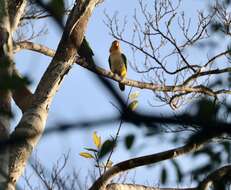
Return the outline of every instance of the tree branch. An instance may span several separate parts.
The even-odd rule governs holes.
[[[28,88],[24,85],[19,88],[15,88],[17,89],[12,90],[12,95],[13,99],[18,107],[20,108],[22,112],[25,112],[27,108],[28,108],[32,101],[33,97],[33,95],[29,88]],[[21,78],[21,76],[17,69],[14,66],[13,71],[13,75],[18,76],[16,77]]]
[[[13,55],[13,49],[12,36],[10,26],[9,9],[8,5],[9,1],[5,0],[0,0],[0,133],[0,138],[4,140],[8,139],[9,137],[10,124],[11,108],[11,96],[10,87],[5,85],[5,81],[10,79],[12,75]],[[5,146],[3,150],[1,147],[0,154],[0,189],[6,189],[7,183],[7,179],[9,172],[8,168],[9,158],[9,151],[8,146]]]
[[[88,63],[83,60],[77,60],[77,64],[95,73],[100,75],[111,79],[122,83],[128,86],[131,86],[136,87],[142,89],[148,89],[153,91],[168,92],[173,92],[194,93],[200,93],[215,97],[217,95],[211,90],[201,85],[199,86],[192,87],[181,85],[172,86],[162,85],[152,83],[148,83],[132,80],[126,79],[122,79],[117,75],[113,74],[113,73],[102,68],[94,65],[94,66],[89,65]],[[14,50],[16,52],[22,49],[26,49],[38,52],[48,56],[54,56],[55,52],[55,51],[43,45],[39,44],[35,44],[31,42],[18,42],[20,43],[16,43]]]
[[[230,179],[231,175],[231,165],[227,165],[225,166],[224,166],[218,169],[211,173],[202,181],[200,183],[198,186],[198,190],[208,190],[211,186],[224,179],[224,178],[228,179],[226,178]]]
[[[113,183],[109,184],[106,186],[106,190],[208,190],[211,186],[220,181],[224,178],[230,178],[231,172],[231,165],[227,165],[220,168],[211,173],[203,180],[199,183],[197,187],[189,188],[171,188],[151,187],[146,186],[142,185],[132,184],[121,184]]]
[[[9,3],[9,15],[10,19],[11,31],[12,33],[17,29],[19,24],[20,24],[21,19],[25,12],[25,10],[27,3],[28,0],[10,0]]]
[[[193,152],[203,147],[203,145],[207,143],[209,139],[206,139],[206,140],[195,143],[190,143],[185,145],[181,147],[166,151],[159,153],[149,155],[135,158],[124,161],[119,163],[115,165],[111,168],[109,169],[101,176],[95,181],[89,190],[105,190],[106,187],[109,182],[112,178],[113,177],[121,172],[122,172],[142,166],[157,163],[168,159],[172,159],[184,154],[188,153]]]
[[[123,184],[111,183],[113,184],[108,184],[106,188],[106,190],[195,190],[195,188],[168,188],[154,187],[150,187],[142,185],[132,184]]]
[[[50,57],[54,57],[55,53],[55,50],[49,48],[41,44],[36,44],[32,42],[26,41],[21,41],[23,42],[18,42],[14,44],[14,53],[15,53],[23,49],[25,49],[37,52],[45,55]]]
[[[11,145],[10,170],[9,184],[14,187],[17,181],[24,169],[27,161],[33,149],[37,144],[44,130],[49,108],[52,100],[58,89],[64,77],[68,72],[70,68],[74,62],[76,58],[78,48],[82,41],[87,25],[89,18],[91,15],[94,8],[99,0],[86,0],[85,2],[77,1],[72,10],[69,16],[61,39],[56,52],[52,60],[39,83],[35,91],[33,100],[30,106],[25,111],[23,115],[21,120],[15,130],[12,134],[10,138],[13,139],[23,137],[24,140]]]

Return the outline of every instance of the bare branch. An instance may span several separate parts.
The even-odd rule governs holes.
[[[22,112],[25,112],[26,110],[30,105],[32,101],[33,97],[33,95],[29,88],[28,88],[24,85],[19,88],[15,88],[17,89],[12,90],[12,95],[13,99],[18,107],[20,108]],[[14,66],[13,70],[14,68],[13,73],[13,75],[19,77],[17,78],[21,78],[21,76],[16,68]]]
[[[207,176],[204,180],[199,183],[198,188],[198,189],[203,190],[208,190],[211,186],[224,179],[224,178],[229,179],[230,179],[231,173],[231,165],[227,165],[225,166],[224,166],[214,171]]]
[[[70,14],[56,53],[43,76],[38,85],[37,89],[35,90],[34,97],[30,106],[24,113],[21,120],[15,130],[11,135],[12,139],[23,136],[24,137],[24,141],[20,143],[17,143],[11,146],[11,153],[9,177],[9,182],[8,182],[11,186],[15,186],[16,182],[24,169],[26,163],[33,149],[36,145],[42,134],[44,130],[49,108],[52,100],[62,81],[64,77],[68,72],[71,66],[74,62],[76,57],[77,51],[82,41],[87,25],[90,16],[94,8],[98,2],[98,0],[88,0],[83,2],[79,1],[75,4]],[[32,139],[31,136],[35,136]]]
[[[55,51],[54,50],[49,48],[45,46],[40,44],[36,44],[32,42],[26,41],[22,41],[24,42],[17,42],[14,47],[14,51],[15,53],[21,50],[25,49],[37,52],[43,54],[47,56],[54,57],[55,53]]]
[[[197,190],[194,188],[167,188],[155,187],[151,187],[142,185],[132,184],[122,184],[112,183],[107,185],[106,190]]]
[[[211,26],[216,18],[219,17],[221,23],[225,22],[228,27],[231,22],[226,6],[219,7],[219,0],[212,11],[207,12],[197,11],[196,19],[186,18],[185,12],[181,10],[182,1],[177,1],[173,6],[172,1],[166,0],[157,0],[152,3],[140,0],[138,1],[142,18],[135,10],[134,17],[134,26],[132,30],[132,35],[125,35],[125,26],[122,26],[118,18],[118,14],[111,16],[105,14],[107,20],[105,23],[113,37],[123,42],[129,46],[133,53],[133,58],[132,67],[137,73],[141,73],[146,81],[165,86],[168,86],[167,82],[171,81],[171,86],[188,86],[192,87],[201,86],[213,92],[216,90],[208,85],[211,80],[211,75],[217,74],[228,73],[226,69],[216,72],[212,66],[218,58],[223,58],[228,55],[229,50],[225,49],[206,61],[200,62],[193,57],[194,51],[194,47],[198,47],[206,42],[211,43],[212,37],[209,32]],[[173,91],[168,93],[164,93],[159,91],[153,91],[156,98],[163,102],[169,104],[179,93]],[[194,98],[199,97],[194,94],[185,95],[189,93],[181,91],[180,93],[184,98],[184,104]],[[223,59],[218,68],[222,68]],[[203,76],[203,80],[198,79]],[[222,91],[226,89],[218,89]],[[175,106],[178,108],[180,104]],[[131,33],[128,27],[129,34]],[[210,66],[209,69],[205,67]],[[136,59],[140,61],[138,63]]]
[[[9,2],[9,14],[10,18],[11,32],[13,33],[17,28],[20,23],[21,19],[25,12],[25,9],[27,4],[27,0],[12,0],[10,1]]]
[[[0,3],[0,63],[1,67],[0,72],[0,126],[1,136],[0,134],[1,139],[5,140],[9,138],[10,124],[10,117],[12,116],[11,109],[11,101],[12,95],[11,97],[10,87],[4,87],[5,80],[10,79],[12,75],[13,69],[13,43],[11,29],[11,25],[9,11],[9,2],[6,0],[1,0]],[[0,189],[7,189],[7,184],[9,171],[8,167],[9,161],[9,150],[7,145],[4,149],[1,149],[0,156]]]
[[[209,174],[205,179],[201,181],[197,187],[189,188],[169,188],[153,187],[141,185],[133,184],[122,184],[112,183],[107,185],[106,189],[109,190],[149,190],[207,190],[216,183],[223,179],[224,177],[228,179],[231,173],[231,166],[229,165],[228,165],[220,168]]]
[[[192,152],[198,150],[204,146],[208,140],[206,139],[207,140],[196,143],[193,143],[187,144],[181,147],[166,151],[159,153],[149,155],[135,158],[124,161],[119,163],[115,165],[104,173],[104,174],[95,181],[91,187],[90,190],[104,190],[111,178],[118,174],[118,173],[123,172],[127,170],[146,165],[151,164],[157,163],[168,159],[172,159],[184,154]]]
[[[83,60],[81,60],[78,64],[83,67],[88,69],[95,73],[100,75],[120,82],[128,86],[131,86],[143,89],[147,89],[155,91],[166,92],[174,92],[195,93],[199,93],[206,94],[210,96],[216,96],[216,94],[208,88],[204,86],[200,85],[200,86],[191,87],[180,85],[179,86],[175,85],[172,86],[155,84],[153,83],[148,83],[132,80],[126,79],[122,79],[117,75],[113,74],[113,73],[102,68],[97,66],[92,67],[92,66],[87,63]],[[43,54],[49,56],[53,56],[55,52],[51,49],[39,44],[34,44],[30,42],[23,42],[16,46],[16,50],[20,50],[20,46],[27,49],[42,53]]]

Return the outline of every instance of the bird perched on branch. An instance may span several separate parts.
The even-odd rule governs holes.
[[[114,42],[113,40],[111,47],[110,46],[110,51],[109,60],[108,58],[110,68],[113,73],[118,75],[122,78],[124,79],[126,77],[127,71],[127,61],[126,57],[121,51],[121,50],[120,46],[119,41],[115,40]],[[119,83],[119,86],[122,92],[123,91],[125,90],[125,85],[121,83]]]
[[[84,37],[82,43],[78,51],[78,53],[82,59],[83,57],[87,62],[89,64],[92,66],[95,64],[93,58],[94,54],[93,51],[90,46],[85,36]]]

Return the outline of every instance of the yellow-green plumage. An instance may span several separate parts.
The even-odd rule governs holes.
[[[94,65],[94,61],[93,58],[94,54],[93,51],[90,46],[85,36],[84,37],[82,43],[78,51],[78,53],[82,59],[83,57],[87,62],[87,63],[91,65],[91,66]]]
[[[119,42],[118,41],[114,41],[111,46],[110,51],[109,62],[110,68],[112,72],[118,75],[122,78],[126,78],[127,70],[127,64],[126,57],[121,51],[119,46]],[[124,91],[125,87],[125,85],[121,83],[119,83],[119,86],[122,91]]]

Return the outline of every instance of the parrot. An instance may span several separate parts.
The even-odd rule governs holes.
[[[92,67],[95,64],[93,58],[94,54],[93,51],[90,46],[85,36],[84,37],[82,43],[78,51],[78,55],[79,53],[80,57],[85,58],[85,59],[89,65],[90,64]]]
[[[120,46],[119,41],[116,40],[112,42],[109,52],[110,52],[109,59],[108,59],[111,72],[118,75],[122,78],[126,78],[127,72],[127,60],[126,56],[122,53]],[[124,91],[125,89],[125,85],[121,83],[119,83],[119,87],[121,91]]]

